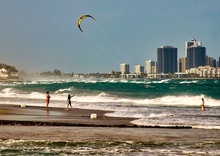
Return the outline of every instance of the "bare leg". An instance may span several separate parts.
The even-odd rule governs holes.
[[[71,104],[70,105],[70,106],[72,109],[73,111],[73,108]]]
[[[49,103],[46,103],[46,111],[48,108]]]
[[[70,109],[69,108],[69,103],[67,103],[66,110]]]

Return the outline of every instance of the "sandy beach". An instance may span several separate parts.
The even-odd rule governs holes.
[[[126,141],[141,142],[149,142],[151,141],[159,143],[163,142],[176,143],[184,143],[184,144],[188,143],[192,144],[195,143],[216,142],[220,141],[220,130],[211,130],[189,129],[171,129],[149,128],[131,128],[99,127],[74,127],[52,126],[54,127],[48,126],[15,126],[5,125],[0,127],[0,131],[1,135],[0,139],[4,140],[8,139],[23,140],[38,140],[69,141],[82,142],[87,141],[91,142],[100,141],[118,141],[122,142]]]
[[[2,147],[0,154],[4,154],[37,155],[51,154],[52,155],[106,155],[141,155],[145,154],[150,155],[185,155],[189,154],[196,155],[218,155],[219,151],[220,134],[220,130],[198,129],[193,129],[190,127],[145,127],[134,125],[130,123],[134,118],[118,118],[104,116],[109,111],[92,110],[82,109],[66,110],[63,108],[50,108],[46,111],[44,107],[27,106],[29,107],[22,107],[14,105],[0,105],[0,143]],[[97,119],[91,119],[90,114],[97,114]]]
[[[17,105],[1,105],[0,108],[0,124],[3,125],[21,125],[32,126],[30,125],[37,126],[86,126],[109,127],[120,127],[135,126],[130,123],[130,121],[134,120],[134,118],[119,118],[105,117],[107,116],[103,115],[109,111],[92,110],[84,109],[75,109],[71,110],[71,109],[67,110],[64,108],[51,107],[47,110],[46,111],[45,107],[41,107],[31,106],[21,107]],[[91,119],[91,114],[96,114],[97,117],[95,119]]]
[[[83,141],[95,141],[99,140],[106,141],[144,141],[167,142],[181,142],[185,143],[214,141],[215,142],[220,141],[220,130],[194,129],[181,127],[177,128],[151,127],[141,127],[134,125],[130,123],[135,118],[119,118],[107,117],[104,115],[108,111],[92,110],[78,109],[70,110],[66,110],[63,108],[51,108],[47,111],[44,107],[35,107],[31,106],[27,107],[22,107],[14,105],[1,105],[0,112],[0,132],[1,134],[0,139],[13,139],[36,140],[36,139],[43,140],[60,140]],[[90,116],[93,113],[97,114],[97,119],[91,119]]]

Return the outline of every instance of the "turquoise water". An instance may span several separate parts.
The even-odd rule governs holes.
[[[120,79],[72,79],[56,80],[41,80],[35,81],[15,82],[11,83],[3,82],[0,83],[0,103],[5,104],[14,104],[19,105],[23,104],[35,106],[45,106],[45,92],[49,90],[51,97],[51,101],[49,107],[66,107],[67,94],[76,95],[72,98],[73,106],[76,108],[88,109],[109,110],[115,112],[106,114],[106,116],[139,118],[131,122],[134,124],[149,126],[153,126],[157,125],[162,126],[192,126],[193,128],[220,129],[220,79],[198,79],[200,80],[180,79],[153,80],[143,79],[132,80]],[[206,111],[201,112],[201,98],[205,98]]]
[[[76,94],[86,93],[91,94],[97,94],[103,92],[113,95],[116,95],[120,97],[139,98],[155,98],[167,96],[181,96],[185,95],[194,96],[198,96],[203,95],[210,98],[219,100],[220,98],[219,93],[220,95],[220,80],[206,79],[208,80],[147,80],[133,80],[111,79],[73,79],[75,80],[45,81],[37,81],[21,83],[10,84],[7,86],[7,83],[1,83],[5,85],[1,86],[0,87],[1,90],[5,89],[6,87],[10,87],[18,91],[23,92],[29,93],[36,92],[43,93],[48,90],[52,93],[60,92],[61,93],[66,93],[70,92]],[[75,88],[70,88],[73,86]]]
[[[149,126],[192,126],[192,128],[207,129],[220,129],[220,80],[216,79],[198,80],[191,80],[187,79],[181,80],[147,80],[103,79],[73,79],[59,80],[56,79],[52,80],[45,80],[18,82],[0,82],[0,104],[14,104],[19,105],[24,104],[32,106],[41,106],[45,107],[45,92],[49,90],[51,97],[51,101],[49,107],[66,107],[67,94],[72,94],[76,95],[72,99],[73,107],[86,109],[110,110],[114,112],[105,114],[106,116],[119,117],[134,117],[133,124]],[[96,142],[92,143],[86,142],[35,141],[28,140],[1,140],[0,155],[90,155],[178,155],[219,155],[219,142],[212,142],[193,144],[178,144],[146,142]],[[206,110],[202,113],[201,109],[201,98],[205,99]]]

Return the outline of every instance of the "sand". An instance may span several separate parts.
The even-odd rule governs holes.
[[[189,129],[170,129],[148,128],[126,128],[104,127],[76,127],[44,126],[9,126],[3,125],[5,126],[0,126],[0,132],[1,134],[0,139],[4,140],[8,139],[23,140],[43,140],[58,141],[56,140],[63,141],[70,141],[81,142],[88,141],[92,142],[99,141],[120,141],[122,142],[126,141],[141,142],[150,142],[148,141],[157,142],[184,143],[190,143],[219,142],[220,138],[220,130],[211,130]]]
[[[149,141],[156,142],[187,143],[218,142],[220,141],[220,130],[197,129],[193,129],[189,127],[141,127],[129,123],[135,119],[131,118],[117,118],[107,117],[104,115],[107,111],[78,109],[70,110],[66,110],[63,108],[50,108],[47,112],[44,107],[22,107],[14,105],[0,105],[0,139],[5,140],[9,139],[26,140],[53,140],[74,141],[78,142],[83,141],[124,141],[147,142]],[[96,119],[89,119],[92,113],[98,114]]]
[[[79,109],[67,110],[64,108],[58,108],[54,107],[47,110],[43,107],[33,107],[35,106],[22,107],[15,105],[0,105],[0,124],[3,125],[22,125],[55,126],[86,126],[109,127],[119,127],[134,126],[129,122],[135,119],[133,118],[119,118],[105,117],[107,116],[103,115],[110,111],[106,111],[95,110]],[[91,114],[96,114],[98,118],[94,119],[91,119]]]

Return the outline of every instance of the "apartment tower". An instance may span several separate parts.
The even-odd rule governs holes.
[[[134,73],[137,74],[143,74],[144,72],[144,66],[138,65],[134,67]]]
[[[177,48],[170,46],[163,46],[157,49],[157,73],[162,73],[166,74],[170,73],[174,74],[173,73],[177,72]]]
[[[156,73],[155,68],[156,66],[155,61],[149,60],[147,61],[146,62],[146,71],[144,71],[148,74],[155,74]]]
[[[120,70],[121,74],[129,74],[130,73],[129,70],[129,64],[123,63],[125,64],[120,64]]]
[[[197,41],[194,39],[192,39],[191,42],[186,42],[186,45],[189,45],[187,46],[186,47],[186,69],[195,68],[199,67],[200,66],[205,66],[206,64],[206,48],[204,47],[202,47],[202,43]]]

